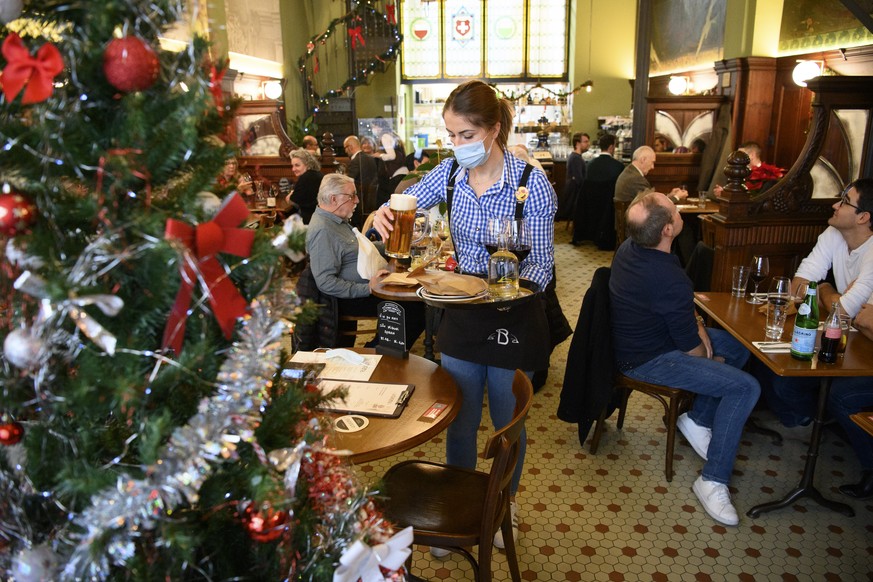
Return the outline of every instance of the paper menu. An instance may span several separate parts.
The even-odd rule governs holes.
[[[325,352],[307,352],[299,351],[291,358],[291,362],[306,364],[311,363],[321,363],[326,365],[318,377],[323,378],[339,379],[353,381],[368,381],[371,377],[381,359],[382,355],[360,354],[364,359],[364,364],[352,364],[340,358],[326,358]]]
[[[321,380],[318,385],[320,392],[326,394],[338,389],[347,389],[347,394],[345,398],[332,400],[326,403],[321,409],[340,413],[369,415],[395,418],[401,414],[403,409],[414,390],[414,386],[406,384],[355,382],[339,380]]]

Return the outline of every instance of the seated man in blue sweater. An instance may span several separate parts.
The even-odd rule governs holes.
[[[615,355],[618,368],[629,377],[651,383],[683,389],[697,394],[692,410],[678,418],[677,426],[699,456],[706,461],[700,476],[691,487],[706,512],[715,520],[726,525],[738,525],[739,518],[730,498],[728,488],[743,427],[760,394],[759,382],[740,369],[749,357],[749,352],[726,331],[705,328],[695,316],[692,283],[683,270],[677,257],[670,252],[672,243],[682,230],[683,221],[675,205],[664,194],[653,192],[637,198],[627,210],[627,240],[615,251],[610,282],[610,297]]]

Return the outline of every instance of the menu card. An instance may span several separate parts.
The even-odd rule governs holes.
[[[338,389],[347,389],[347,394],[345,398],[332,400],[325,403],[320,409],[338,413],[355,414],[395,418],[400,416],[414,389],[414,385],[400,384],[357,382],[350,382],[342,380],[322,380],[318,386],[322,396]]]
[[[291,362],[303,364],[311,364],[316,363],[326,365],[318,377],[323,378],[340,379],[354,381],[365,381],[369,380],[381,359],[382,355],[359,354],[365,361],[360,364],[354,364],[340,358],[327,358],[325,352],[311,352],[299,351],[291,357]]]

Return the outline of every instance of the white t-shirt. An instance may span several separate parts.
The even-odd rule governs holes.
[[[795,275],[811,281],[818,281],[825,278],[828,270],[832,268],[837,289],[842,295],[840,302],[843,309],[852,317],[856,316],[861,307],[873,294],[873,235],[865,243],[850,253],[846,242],[841,233],[830,225],[819,237],[813,250],[801,263]],[[845,291],[851,283],[853,287]]]

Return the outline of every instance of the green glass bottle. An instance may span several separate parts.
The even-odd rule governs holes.
[[[808,289],[803,302],[799,305],[793,331],[790,352],[791,356],[799,360],[811,360],[814,354],[818,325],[818,307],[816,283],[811,281],[808,285]]]

